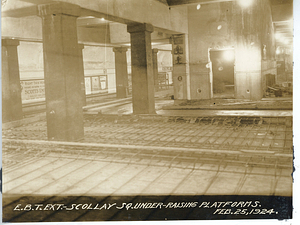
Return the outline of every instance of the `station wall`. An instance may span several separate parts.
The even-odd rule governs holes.
[[[85,80],[86,94],[111,93],[116,93],[115,67],[115,59],[113,49],[112,47],[106,47],[86,44],[83,50],[83,56]],[[36,41],[35,42],[29,41],[20,41],[20,45],[18,47],[18,54],[23,103],[29,103],[37,101],[42,101],[45,99],[44,82],[43,47],[43,43]],[[163,50],[158,52],[158,60],[159,72],[168,72],[170,78],[172,77],[171,73],[172,69],[172,59],[171,50],[169,50],[168,46],[155,46]],[[131,75],[131,64],[130,49],[128,49],[127,56],[128,74]]]
[[[268,81],[267,80],[267,74],[271,74],[275,76],[276,83],[280,83],[278,82],[279,80],[277,74],[276,52],[275,31],[275,29],[273,25],[272,20],[271,6],[264,1],[262,1],[261,4],[261,8],[264,13],[264,15],[261,19],[261,30],[262,30],[261,34],[262,64],[261,72],[262,74],[262,85],[263,95],[265,95],[267,88]]]

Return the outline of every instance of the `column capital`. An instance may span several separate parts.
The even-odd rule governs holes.
[[[127,32],[132,33],[146,32],[145,31],[152,33],[154,30],[153,26],[151,24],[147,23],[145,23],[141,24],[143,23],[139,24],[127,25]]]
[[[80,50],[84,49],[85,45],[83,44],[78,43],[78,47]]]
[[[114,47],[113,50],[115,52],[120,52],[118,53],[127,52],[128,48],[126,47]]]
[[[2,46],[18,46],[20,41],[17,39],[10,39],[6,38],[8,39],[2,39],[2,44],[1,42]]]
[[[157,48],[153,48],[152,51],[154,53],[158,53],[159,50]]]
[[[50,15],[62,14],[77,17],[79,17],[81,13],[81,7],[77,5],[69,3],[63,2],[55,2],[51,3],[38,5],[38,15],[41,17],[45,16]]]

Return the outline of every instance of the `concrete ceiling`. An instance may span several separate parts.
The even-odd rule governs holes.
[[[189,4],[204,4],[220,2],[233,1],[231,0],[165,0],[169,6],[177,6]],[[161,1],[163,0],[158,0]]]
[[[276,40],[277,46],[282,46],[291,45],[293,42],[293,0],[271,0],[272,14],[273,23],[277,34],[276,36]]]
[[[286,41],[287,39],[291,44],[293,40],[293,26],[292,22],[293,16],[293,0],[270,0],[272,9],[272,16],[273,22],[276,32],[280,34]],[[37,9],[35,5],[54,1],[52,0],[22,0],[20,1],[28,4],[21,8],[2,12],[2,16],[18,17],[22,17],[29,16],[37,14]],[[177,7],[184,6],[190,4],[207,4],[212,3],[232,1],[233,0],[156,0],[169,7]],[[121,22],[109,18],[105,18],[105,20],[100,17],[97,18],[83,15],[78,21],[78,26],[94,27],[106,25],[112,21],[117,22]],[[278,45],[282,45],[279,40],[278,41]]]
[[[270,0],[271,4],[272,12],[272,18],[273,22],[276,32],[280,34],[280,38],[277,38],[277,45],[280,46],[287,45],[291,45],[293,41],[293,0]],[[175,7],[182,6],[190,4],[204,4],[220,2],[225,2],[229,0],[157,0],[171,7]],[[288,44],[286,43],[289,42]]]

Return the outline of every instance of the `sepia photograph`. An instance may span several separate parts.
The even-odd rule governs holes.
[[[2,221],[8,223],[50,222],[167,221],[256,221],[287,221],[293,218],[294,208],[294,122],[293,118],[294,30],[294,5],[297,0],[1,0],[1,39],[2,125]]]

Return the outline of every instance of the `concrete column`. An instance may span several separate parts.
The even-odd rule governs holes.
[[[259,100],[263,97],[262,76],[262,55],[263,47],[261,41],[262,32],[267,32],[261,28],[264,15],[263,9],[261,5],[261,1],[255,0],[252,5],[247,8],[243,8],[236,2],[234,3],[236,27],[236,36],[235,53],[236,57],[235,66],[235,78],[236,98],[241,99]]]
[[[78,56],[79,62],[79,71],[80,75],[79,77],[81,86],[82,98],[82,105],[85,106],[86,104],[86,100],[85,85],[84,70],[83,55],[82,51],[84,48],[84,44],[78,44],[79,52],[79,58]]]
[[[39,15],[42,19],[43,44],[44,60],[45,85],[46,103],[47,126],[48,138],[50,140],[73,141],[82,139],[84,134],[83,123],[82,100],[82,94],[80,78],[81,75],[79,63],[79,50],[77,36],[77,29],[76,20],[80,13],[80,7],[69,3],[57,2],[38,6]]]
[[[180,35],[173,35],[172,42],[172,46],[173,52],[172,50],[173,58],[173,71],[172,75],[174,88],[174,99],[177,100],[189,100],[191,99],[190,90],[190,78],[189,63],[188,42],[188,37],[185,33]]]
[[[240,99],[260,100],[263,96],[262,89],[262,74],[261,68],[262,64],[260,50],[259,46],[256,44],[251,45],[250,41],[239,36],[236,46],[235,76],[235,82],[236,94],[235,98]],[[256,40],[255,39],[256,43],[260,40]]]
[[[155,90],[158,90],[159,86],[158,75],[158,62],[157,57],[158,49],[154,48],[153,50],[152,48],[153,65],[153,70],[154,80]]]
[[[125,47],[114,47],[113,50],[115,54],[115,64],[116,84],[116,88],[117,98],[124,98],[128,97],[128,79],[127,64],[127,60],[126,56],[127,48]]]
[[[151,44],[151,32],[153,32],[153,26],[150,24],[138,24],[134,25],[128,25],[126,30],[130,33],[131,41],[131,51],[132,73],[132,88],[133,110],[133,114],[155,114],[154,86],[152,53]]]
[[[2,121],[7,122],[21,119],[23,118],[22,109],[21,90],[19,70],[18,56],[17,47],[19,44],[19,40],[13,39],[2,39]]]

